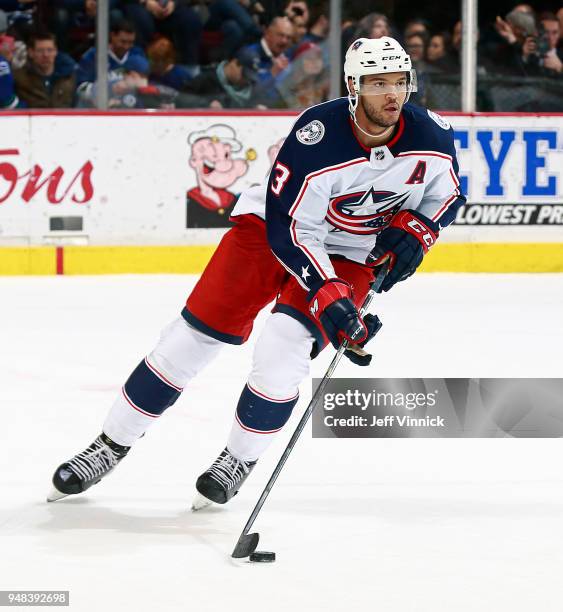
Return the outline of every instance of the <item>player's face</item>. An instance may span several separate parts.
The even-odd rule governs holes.
[[[407,95],[408,82],[406,73],[400,72],[381,75],[368,75],[363,78],[360,91],[359,104],[366,118],[370,123],[382,127],[389,127],[395,124],[398,120]]]

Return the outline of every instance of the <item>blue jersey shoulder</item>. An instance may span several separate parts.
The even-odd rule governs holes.
[[[407,103],[404,107],[402,117],[404,122],[402,134],[392,148],[394,154],[410,151],[434,151],[455,157],[453,130],[446,119],[428,109]]]
[[[9,107],[14,105],[15,96],[14,79],[9,62],[0,54],[0,109]]]
[[[351,129],[347,98],[339,98],[309,108],[300,115],[288,136],[279,157],[283,161],[284,154],[293,157],[293,163],[298,162],[304,175],[331,166],[337,165],[360,157],[369,158],[369,152],[360,145]]]

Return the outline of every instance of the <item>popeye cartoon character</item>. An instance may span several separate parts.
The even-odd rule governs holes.
[[[233,159],[232,154],[242,150],[243,145],[236,137],[236,133],[229,125],[215,124],[205,130],[193,132],[188,136],[188,143],[192,149],[189,164],[196,172],[197,186],[187,192],[187,228],[206,227],[229,227],[229,217],[238,197],[227,189],[248,171],[248,162],[257,158],[254,149],[247,150],[245,159]]]

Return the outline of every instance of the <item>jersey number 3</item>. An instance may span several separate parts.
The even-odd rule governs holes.
[[[291,171],[284,165],[279,161],[274,165],[274,170],[275,174],[272,179],[271,190],[276,196],[279,196],[288,179],[289,179],[291,175]]]

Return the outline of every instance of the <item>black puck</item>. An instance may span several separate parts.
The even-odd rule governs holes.
[[[252,562],[257,562],[270,563],[275,561],[276,557],[275,552],[261,551],[256,551],[250,554],[249,559]]]

